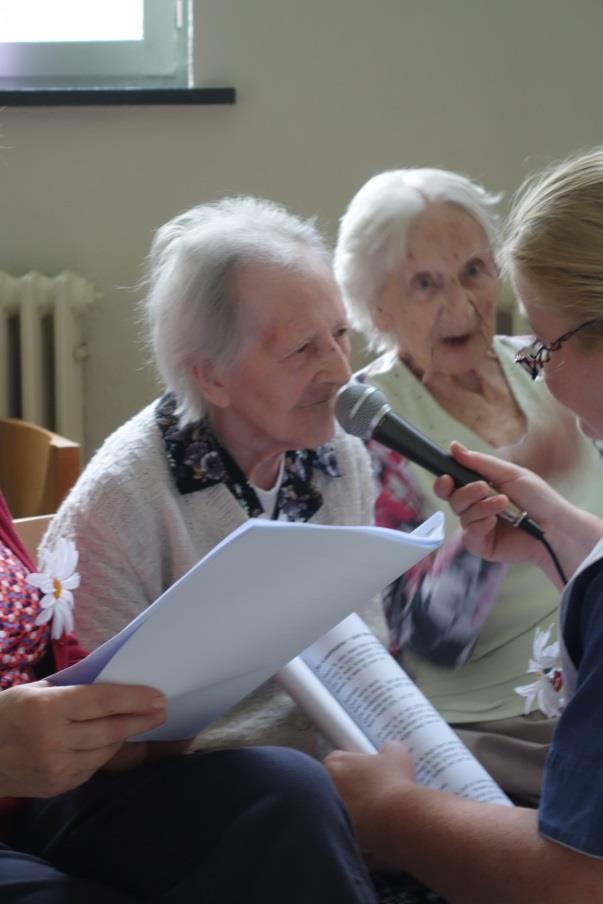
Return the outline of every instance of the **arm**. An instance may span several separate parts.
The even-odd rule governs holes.
[[[460,534],[455,534],[431,556],[427,557],[391,584],[385,593],[384,603],[393,652],[406,646],[427,660],[449,667],[460,666],[468,659],[497,595],[504,570],[499,564],[487,562],[466,550]],[[403,457],[372,441],[370,447],[380,488],[375,508],[376,523],[380,526],[409,532],[426,518],[424,501]]]
[[[502,807],[466,800],[414,784],[411,759],[402,743],[392,742],[384,746],[378,756],[337,752],[327,756],[326,765],[351,814],[362,850],[373,859],[393,869],[407,871],[451,902],[467,904],[532,904],[536,901],[546,901],[550,904],[566,904],[571,901],[603,902],[603,862],[563,847],[538,835],[536,811],[515,807]]]
[[[603,901],[603,784],[601,777],[603,738],[600,729],[600,702],[603,692],[603,565],[600,559],[592,562],[574,581],[564,600],[564,639],[570,658],[578,667],[576,687],[560,719],[547,761],[540,813],[520,808],[496,807],[462,799],[415,785],[413,764],[403,744],[386,744],[379,755],[370,757],[336,752],[325,763],[350,811],[363,847],[373,858],[399,869],[406,869],[453,902],[532,904],[533,900],[555,903]]]
[[[75,598],[75,619],[77,635],[88,649],[93,649],[120,630],[152,602],[173,580],[169,567],[170,547],[161,537],[165,516],[158,493],[150,501],[147,484],[128,472],[122,473],[117,467],[101,472],[99,467],[89,465],[53,520],[43,542],[43,547],[53,548],[60,537],[72,538],[79,553],[78,570],[81,580]]]
[[[464,543],[471,552],[491,561],[508,562],[531,562],[541,568],[558,588],[561,582],[548,551],[542,543],[496,517],[511,501],[524,510],[539,524],[560,560],[568,579],[603,535],[603,521],[597,517],[579,509],[565,500],[532,472],[489,455],[468,451],[458,443],[452,443],[451,452],[459,463],[484,475],[484,480],[455,489],[451,477],[444,476],[437,479],[433,487],[439,497],[449,502],[453,510],[461,519]],[[492,495],[491,486],[501,491]]]

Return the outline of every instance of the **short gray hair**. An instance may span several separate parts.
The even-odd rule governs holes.
[[[148,289],[143,304],[143,313],[156,366],[167,389],[174,392],[178,401],[178,413],[181,423],[196,420],[204,414],[204,405],[192,376],[192,364],[203,358],[226,361],[234,358],[239,343],[236,293],[234,289],[235,275],[247,264],[262,263],[286,269],[304,269],[318,260],[330,266],[331,256],[313,221],[305,221],[290,214],[282,207],[266,200],[242,196],[196,206],[172,219],[156,232],[147,260],[145,283]]]
[[[399,266],[405,255],[408,231],[412,223],[426,208],[429,203],[454,203],[461,207],[481,225],[494,252],[498,239],[498,217],[493,208],[500,200],[501,195],[490,194],[480,185],[459,174],[437,168],[411,168],[382,172],[366,182],[353,198],[341,220],[334,261],[335,275],[343,296],[351,326],[366,336],[368,347],[379,351],[393,347],[393,340],[374,325],[372,311],[389,275]]]

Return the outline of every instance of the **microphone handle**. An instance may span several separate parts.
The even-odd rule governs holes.
[[[484,480],[482,475],[461,465],[451,456],[446,453],[428,437],[403,421],[404,436],[397,425],[398,416],[390,417],[387,412],[372,430],[372,437],[386,446],[398,452],[411,461],[437,476],[447,474],[451,476],[457,487]],[[544,533],[540,527],[528,517],[527,513],[512,504],[497,516],[523,530],[537,539],[542,540]]]

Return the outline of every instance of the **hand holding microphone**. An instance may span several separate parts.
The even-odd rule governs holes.
[[[412,426],[392,410],[384,394],[372,386],[359,383],[349,383],[340,390],[337,396],[335,412],[338,421],[345,431],[366,440],[371,437],[437,476],[449,474],[458,487],[486,479],[482,475],[461,465],[426,436]],[[543,531],[529,516],[512,504],[497,515],[516,527],[519,527],[537,539],[542,539]]]
[[[477,453],[460,453],[480,460],[480,466],[485,463],[484,474],[464,466],[392,410],[385,396],[373,386],[352,381],[338,392],[335,410],[337,420],[346,432],[364,439],[372,438],[437,476],[450,475],[458,489],[477,482],[491,484],[488,470],[493,470],[502,483],[506,480],[520,479],[538,483],[528,494],[538,499],[551,491],[541,480],[530,472],[490,456],[481,456]],[[493,488],[487,496],[469,491],[463,495],[463,509],[478,505],[470,511],[473,516],[478,515],[474,523],[460,510],[456,511],[463,523],[466,538],[476,540],[471,551],[483,557],[507,562],[531,560],[526,544],[518,542],[521,534],[510,533],[502,543],[495,537],[493,516],[541,541],[552,558],[557,573],[565,584],[565,575],[541,528],[529,515],[510,502],[501,509],[504,503],[498,491]]]

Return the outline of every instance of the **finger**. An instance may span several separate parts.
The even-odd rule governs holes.
[[[336,771],[349,765],[351,761],[360,755],[348,751],[338,750],[334,750],[324,759],[323,763],[330,772],[334,770]]]
[[[433,488],[436,495],[446,502],[456,487],[454,480],[450,475],[443,475],[438,477],[434,483]]]
[[[382,754],[392,756],[408,755],[408,748],[403,742],[396,740],[391,740],[386,742],[379,748],[379,754]]]
[[[522,469],[511,463],[493,456],[468,450],[460,443],[453,441],[450,446],[450,451],[455,460],[464,466],[478,473],[489,483],[496,485],[504,484],[505,481],[513,480],[520,476]]]
[[[509,506],[509,502],[508,497],[501,495],[487,497],[466,505],[462,509],[457,512],[460,518],[461,524],[465,529],[473,525],[480,524],[486,520],[491,521],[492,525],[496,525],[497,522],[496,517]]]
[[[157,727],[165,722],[165,712],[153,712],[145,714],[133,714],[113,716],[85,721],[72,722],[67,741],[69,748],[74,751],[84,751],[101,750],[109,746],[119,745],[129,738]]]
[[[500,522],[496,516],[490,518],[486,518],[472,525],[463,528],[464,532],[464,544],[471,550],[476,543],[483,543],[485,538],[500,526]]]
[[[69,707],[68,714],[71,721],[87,721],[120,714],[159,712],[165,710],[166,702],[164,696],[158,691],[149,687],[100,683],[91,685],[71,686],[60,688],[50,688],[49,692],[58,691],[63,694],[64,701]]]
[[[341,761],[342,757],[345,758],[345,752],[341,750],[332,751],[324,758],[323,763],[327,767],[335,765]]]
[[[459,516],[469,509],[478,505],[478,504],[495,498],[500,499],[499,495],[493,497],[491,487],[483,481],[477,481],[460,488],[453,493],[449,499],[448,502],[454,513]]]

